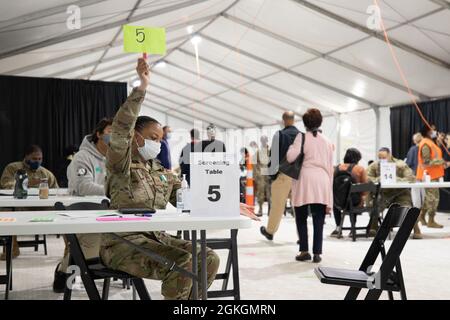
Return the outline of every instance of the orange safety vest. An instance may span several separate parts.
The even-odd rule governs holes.
[[[424,171],[426,171],[432,180],[437,179],[444,176],[444,169],[443,165],[438,165],[426,166],[422,157],[422,149],[426,144],[430,148],[431,152],[431,160],[438,159],[442,159],[442,150],[431,140],[427,138],[424,138],[419,145],[418,156],[418,161],[417,174],[416,176],[417,180],[423,180]]]

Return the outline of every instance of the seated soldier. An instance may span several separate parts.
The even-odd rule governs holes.
[[[111,208],[145,208],[164,209],[169,201],[176,206],[176,192],[181,186],[180,180],[170,171],[165,169],[156,158],[160,150],[160,144],[163,134],[161,124],[154,119],[146,116],[139,116],[140,108],[145,96],[145,91],[149,82],[149,68],[144,59],[139,59],[137,69],[141,83],[139,87],[134,89],[126,101],[119,109],[113,121],[111,139],[106,158],[107,175],[106,194],[111,198]],[[191,278],[159,263],[109,234],[103,234],[101,242],[100,255],[104,264],[110,268],[128,273],[136,277],[163,280],[161,292],[165,299],[188,299],[191,294],[192,282]],[[145,232],[119,233],[121,237],[172,261],[182,268],[192,271],[191,242],[176,238],[164,232]],[[207,264],[208,288],[214,280],[219,266],[219,258],[213,250],[207,248]],[[251,208],[241,204],[241,212],[255,218]]]
[[[15,174],[17,170],[22,169],[26,171],[28,178],[28,188],[38,188],[42,178],[43,179],[47,179],[49,188],[58,188],[57,180],[56,179],[52,172],[42,166],[43,158],[43,153],[41,148],[37,145],[31,145],[25,149],[24,159],[21,161],[13,162],[7,165],[3,171],[0,181],[0,189],[14,189],[15,185]],[[13,236],[13,259],[20,255],[20,250],[17,241],[17,237]],[[3,253],[0,258],[0,260],[5,260],[5,254]]]
[[[375,183],[380,182],[380,163],[384,161],[395,163],[396,167],[396,182],[403,182],[414,183],[416,179],[412,171],[404,161],[397,159],[392,156],[389,148],[383,147],[378,151],[378,160],[371,164],[368,168],[368,176],[369,180]],[[381,189],[379,205],[379,212],[382,212],[392,204],[397,203],[403,206],[412,207],[411,189],[401,188],[403,189]],[[414,228],[413,239],[421,239],[422,235],[418,224],[417,222]],[[373,233],[378,229],[377,220],[374,216],[370,223],[370,232]]]

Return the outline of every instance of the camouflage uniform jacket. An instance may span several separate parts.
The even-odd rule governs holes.
[[[414,183],[416,179],[412,170],[403,160],[394,158],[389,162],[394,162],[396,165],[396,182],[405,182]],[[410,191],[409,189],[382,189],[381,192],[383,199],[390,199],[395,198],[400,196],[405,198],[404,205],[409,204],[411,200]],[[380,180],[380,161],[376,161],[368,167],[368,179],[377,184]]]
[[[113,121],[111,139],[106,157],[107,178],[106,185],[106,194],[111,200],[111,208],[140,208],[165,209],[168,202],[176,205],[176,190],[182,187],[179,179],[172,173],[164,168],[157,159],[145,162],[138,156],[132,154],[132,147],[135,122],[139,114],[141,104],[146,93],[135,89],[120,108]],[[102,238],[102,246],[112,246],[118,242],[105,233]],[[168,236],[161,232],[153,232],[146,235],[159,240]],[[120,233],[122,237],[139,236],[142,232],[135,233]]]
[[[26,171],[28,176],[29,184],[28,186],[34,188],[38,188],[40,184],[32,184],[31,181],[36,180],[41,181],[39,180],[43,178],[47,178],[48,182],[49,188],[57,188],[58,186],[57,181],[55,177],[52,172],[45,168],[41,166],[36,170],[33,170],[23,161],[10,163],[6,166],[1,177],[0,183],[1,189],[14,189],[15,185],[15,174],[17,170],[22,169]]]

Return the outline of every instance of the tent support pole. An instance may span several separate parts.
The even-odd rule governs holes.
[[[375,148],[376,146],[375,155],[375,159],[376,157],[377,152],[380,148],[380,113],[379,106],[374,106],[372,107],[375,114],[375,120],[376,136],[375,134],[376,139]]]

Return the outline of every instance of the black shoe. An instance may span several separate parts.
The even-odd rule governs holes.
[[[311,260],[311,256],[307,251],[306,253],[301,253],[299,254],[294,258],[298,261],[307,261]]]
[[[273,235],[267,232],[266,228],[263,226],[261,226],[260,231],[262,235],[266,237],[267,240],[273,240]]]
[[[53,291],[56,293],[64,293],[65,287],[66,287],[66,283],[68,276],[67,274],[61,271],[58,271],[60,264],[58,264],[55,270],[54,277],[53,287]]]
[[[313,259],[313,263],[320,263],[322,260],[319,254],[314,254]]]
[[[336,229],[330,234],[330,237],[336,237],[336,239],[339,235],[339,231],[340,230]]]
[[[261,213],[254,214],[258,217],[262,217],[264,215],[262,213]]]

